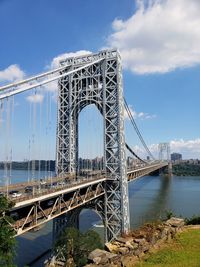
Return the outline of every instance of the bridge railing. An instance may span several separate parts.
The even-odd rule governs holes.
[[[97,178],[95,177],[89,178],[85,178],[77,180],[73,180],[73,182],[70,182],[65,185],[61,185],[56,188],[52,188],[48,189],[49,188],[44,188],[40,189],[40,191],[33,192],[33,194],[31,194],[24,196],[17,197],[14,201],[16,203],[28,200],[35,198],[41,197],[42,196],[47,195],[58,192],[62,190],[69,189],[71,188],[72,189],[75,187],[80,187],[80,186],[88,183],[89,182],[98,182],[104,179],[106,179],[106,177],[105,175]],[[12,196],[8,196],[9,199],[13,201],[13,200]]]

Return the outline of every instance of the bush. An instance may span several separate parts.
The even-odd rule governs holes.
[[[80,231],[75,228],[70,228],[65,229],[67,230],[62,232],[55,245],[54,251],[55,251],[57,255],[61,255],[63,257],[64,255],[65,260],[73,258],[74,263],[78,266],[82,266],[86,264],[87,263],[87,259],[90,252],[97,248],[103,248],[100,237],[95,231],[89,230],[85,233],[81,233]]]
[[[14,204],[6,199],[3,195],[0,198],[0,266],[3,266],[10,267],[14,266],[13,262],[13,258],[15,254],[15,251],[16,241],[14,237],[15,233],[11,225],[13,223],[13,219],[10,216],[6,215],[9,210]]]
[[[200,224],[200,216],[195,216],[194,214],[191,218],[187,218],[185,219],[185,223],[188,225],[196,225]]]

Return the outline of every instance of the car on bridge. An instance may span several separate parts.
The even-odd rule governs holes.
[[[26,187],[25,188],[25,193],[32,193],[33,191],[33,187],[32,186],[28,186]]]
[[[10,191],[9,194],[10,194],[12,198],[20,197],[22,194],[21,192],[17,191]]]

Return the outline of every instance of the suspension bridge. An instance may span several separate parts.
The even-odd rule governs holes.
[[[20,235],[49,221],[54,220],[54,235],[58,234],[61,228],[67,225],[78,225],[79,212],[84,208],[92,208],[99,214],[102,219],[105,229],[105,240],[109,241],[123,233],[128,231],[130,226],[129,217],[128,182],[140,177],[168,167],[168,161],[155,159],[144,140],[138,128],[128,104],[123,96],[121,59],[117,50],[106,50],[99,53],[65,59],[60,62],[60,67],[24,80],[0,87],[0,124],[5,134],[4,177],[4,184],[0,187],[1,193],[15,201],[14,207],[10,210],[10,214],[15,218],[15,222],[12,226],[16,230],[16,235]],[[102,164],[95,168],[91,166],[81,166],[79,158],[79,131],[78,120],[81,112],[87,105],[95,105],[103,119],[103,147]],[[14,153],[12,143],[12,138],[15,134],[15,122],[14,118],[17,96],[27,94],[26,98],[30,99],[29,122],[30,131],[28,141],[28,180],[17,183],[12,183],[12,166]],[[50,164],[46,161],[46,179],[35,179],[36,169],[41,171],[40,166],[36,168],[36,160],[43,154],[42,144],[46,142],[48,135],[52,129],[52,94],[47,91],[47,101],[43,112],[41,101],[46,86],[55,82],[58,88],[57,105],[57,118],[55,140],[56,138],[56,176],[50,176]],[[140,156],[125,142],[124,123],[124,112],[126,112],[134,129],[150,160],[145,160]],[[126,152],[131,154],[137,164],[127,165]],[[46,152],[49,157],[51,144],[46,144]],[[33,100],[40,103],[38,112]],[[162,146],[160,150],[162,154],[166,147]],[[46,116],[46,123],[42,120]],[[39,137],[43,140],[40,144]],[[5,126],[1,123],[5,120]],[[42,128],[44,132],[42,138]]]

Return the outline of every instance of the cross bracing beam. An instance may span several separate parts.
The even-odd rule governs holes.
[[[22,234],[51,220],[74,209],[84,205],[89,202],[105,194],[105,185],[104,187],[105,178],[90,182],[86,183],[80,187],[76,186],[70,189],[64,189],[54,193],[55,194],[44,195],[40,197],[36,197],[31,199],[27,201],[17,202],[11,213],[16,211],[19,217],[13,226],[16,232],[16,236]]]
[[[105,188],[105,200],[104,204],[105,212],[105,229],[107,242],[116,237],[121,233],[127,232],[129,228],[129,215],[128,194],[126,170],[125,140],[124,135],[124,108],[122,78],[121,59],[117,50],[109,50],[90,55],[93,60],[98,56],[105,59],[101,62],[97,63],[90,67],[84,67],[81,71],[63,78],[59,79],[58,108],[57,145],[57,153],[56,168],[58,174],[64,174],[68,172],[73,174],[79,172],[78,159],[78,118],[81,110],[88,105],[95,104],[103,116],[104,126],[104,163],[106,175],[111,179],[106,181]],[[84,58],[79,57],[72,60],[66,59],[64,63],[71,64],[72,69],[79,67],[84,62]]]
[[[42,86],[51,82],[55,81],[72,74],[77,72],[96,63],[100,62],[104,59],[102,58],[77,68],[73,70],[69,71],[63,73],[58,75],[51,78],[45,78],[47,77],[61,71],[69,66],[62,67],[50,72],[47,72],[23,81],[21,81],[17,83],[12,84],[1,87],[0,88],[0,100],[26,91],[30,90],[34,88]],[[44,78],[44,80],[38,82],[38,79],[42,79],[40,78]],[[32,82],[31,84],[29,83]]]

